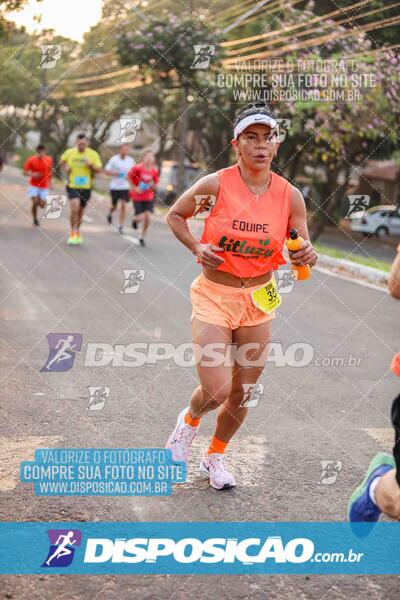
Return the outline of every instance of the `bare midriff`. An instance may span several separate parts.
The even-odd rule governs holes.
[[[270,280],[272,275],[272,271],[263,274],[255,277],[247,278],[240,278],[230,273],[207,268],[203,267],[203,273],[206,278],[216,283],[233,287],[246,288],[264,284]]]

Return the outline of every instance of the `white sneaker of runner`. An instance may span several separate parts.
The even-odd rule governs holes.
[[[191,445],[197,434],[199,427],[192,427],[185,423],[184,418],[189,409],[186,406],[181,412],[178,417],[176,426],[168,440],[165,447],[171,450],[173,459],[175,461],[182,461],[186,463],[189,461]]]
[[[225,462],[224,455],[220,453],[216,453],[208,454],[206,451],[200,463],[200,473],[205,477],[210,479],[210,485],[218,490],[229,489],[236,486],[234,476],[227,470]]]

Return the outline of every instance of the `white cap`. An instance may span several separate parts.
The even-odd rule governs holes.
[[[268,115],[260,113],[255,113],[244,118],[238,122],[234,129],[234,139],[237,139],[240,134],[248,127],[254,124],[262,124],[270,126],[272,128],[277,128],[278,124],[276,120],[272,117]]]

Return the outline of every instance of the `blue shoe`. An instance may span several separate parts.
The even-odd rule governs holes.
[[[366,474],[361,484],[354,491],[350,498],[348,506],[348,518],[351,523],[369,522],[374,524],[380,519],[381,511],[372,501],[369,494],[371,484],[375,478],[381,476],[395,468],[395,462],[392,456],[382,453],[378,453],[372,460],[369,466]],[[365,534],[369,533],[373,526],[369,530],[365,529]]]

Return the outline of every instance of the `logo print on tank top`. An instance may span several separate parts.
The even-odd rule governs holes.
[[[268,258],[272,256],[275,250],[268,248],[271,240],[268,238],[258,240],[259,245],[255,246],[253,241],[249,242],[245,239],[239,239],[230,238],[228,242],[227,236],[222,236],[218,243],[219,247],[223,248],[225,252],[231,252],[233,255],[251,259],[264,258]]]

